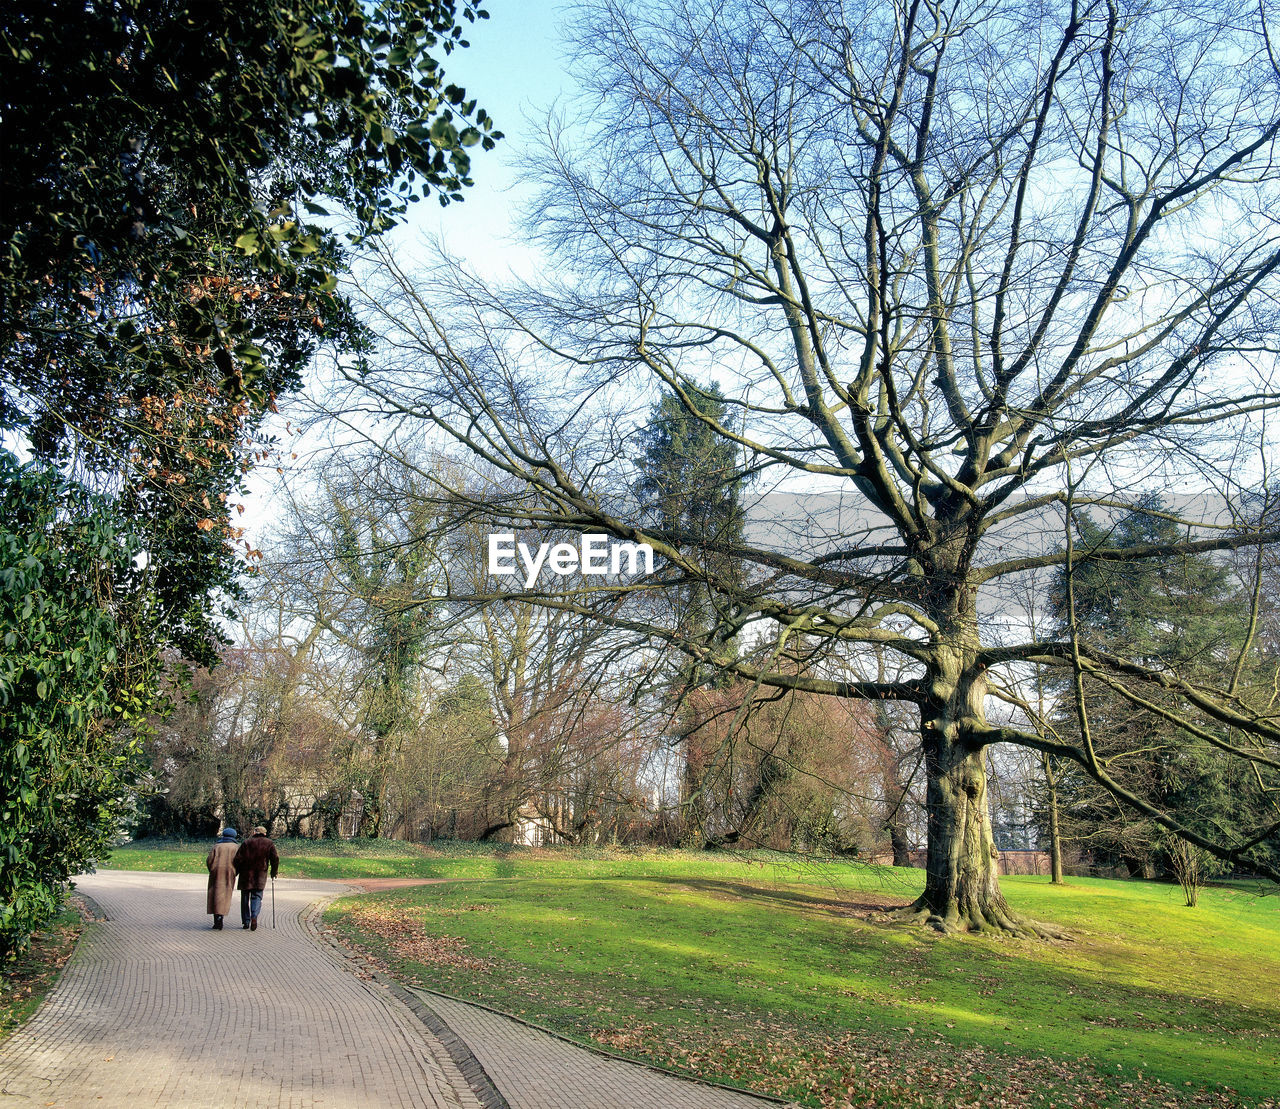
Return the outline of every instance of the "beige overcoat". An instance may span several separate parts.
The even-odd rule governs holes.
[[[209,874],[206,913],[225,916],[229,914],[236,878],[234,862],[238,846],[234,841],[218,842],[208,853],[206,864]]]

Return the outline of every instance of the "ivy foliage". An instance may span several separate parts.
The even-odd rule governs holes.
[[[20,466],[11,454],[0,451],[0,962],[22,949],[31,932],[59,908],[62,884],[101,856],[130,806],[140,749],[137,730],[146,713],[157,707],[154,612],[141,591],[135,548],[112,503],[58,477],[39,465]]]

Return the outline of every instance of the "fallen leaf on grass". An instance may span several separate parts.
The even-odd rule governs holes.
[[[446,967],[469,970],[484,970],[493,967],[491,962],[471,955],[466,941],[458,937],[443,935],[430,935],[425,932],[420,919],[393,906],[378,905],[374,906],[356,905],[347,912],[346,920],[359,930],[373,934],[386,942],[392,953],[405,960],[427,966]]]

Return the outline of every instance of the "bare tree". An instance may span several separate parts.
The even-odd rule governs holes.
[[[893,752],[866,702],[843,701],[815,694],[737,683],[695,691],[689,698],[688,713],[691,730],[685,738],[688,754],[699,764],[701,836],[697,846],[765,846],[780,850],[855,853],[875,858],[885,847],[884,813],[893,793],[886,791],[885,760]]]
[[[532,222],[559,271],[539,286],[489,288],[444,259],[424,274],[409,274],[388,257],[366,306],[383,352],[351,380],[351,405],[413,424],[506,475],[508,494],[484,504],[462,498],[495,527],[560,528],[650,543],[660,558],[653,576],[602,585],[599,579],[490,580],[475,599],[510,595],[662,643],[763,685],[913,705],[927,771],[928,878],[911,915],[940,929],[1038,930],[1011,913],[999,890],[983,754],[990,744],[1007,742],[1077,763],[1125,804],[1225,860],[1268,870],[1256,850],[1277,828],[1249,828],[1212,843],[1112,780],[1087,734],[1070,741],[987,719],[992,676],[1011,666],[1039,666],[1169,690],[1228,729],[1211,742],[1274,781],[1280,765],[1277,711],[1232,687],[1190,682],[1172,668],[1107,655],[1068,633],[1062,637],[994,635],[1003,583],[1024,572],[1086,559],[1120,562],[1258,546],[1278,536],[1224,511],[1261,468],[1247,444],[1270,445],[1264,415],[1276,406],[1280,92],[1263,4],[1178,0],[1155,8],[1104,1],[912,0],[845,7],[836,0],[630,3],[599,0],[577,26],[585,119],[575,130],[552,127],[529,167],[547,186]],[[757,511],[771,489],[822,491],[841,507],[823,516],[802,505],[721,552],[748,570],[731,582],[689,555],[689,537],[643,524],[632,497],[638,426],[663,390],[737,451],[757,478]],[[1152,547],[1064,549],[1062,514],[1124,508],[1151,485],[1196,491],[1178,503],[1181,540]],[[661,593],[696,581],[714,597],[723,634],[772,634],[802,666],[733,659],[661,618]],[[865,653],[861,677],[824,666],[830,647]],[[712,378],[725,398],[725,419],[709,416],[694,383]],[[894,659],[893,680],[877,677],[872,652]]]

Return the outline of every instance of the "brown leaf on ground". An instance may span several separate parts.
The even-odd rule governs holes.
[[[1243,1103],[1229,1090],[1180,1090],[1142,1075],[1104,1077],[1083,1061],[997,1054],[979,1047],[887,1041],[870,1033],[852,1031],[821,1033],[760,1025],[733,1032],[723,1029],[691,1037],[688,1029],[643,1022],[594,1029],[590,1038],[612,1050],[697,1076],[728,1081],[823,1109],[861,1109],[921,1105],[971,1109],[1078,1109],[1082,1106],[1122,1106],[1126,1109],[1238,1109]],[[1275,1100],[1257,1103],[1257,1109],[1278,1109]]]
[[[419,918],[395,906],[357,904],[346,913],[346,920],[356,928],[374,935],[386,942],[391,952],[399,958],[426,966],[445,967],[469,970],[483,970],[491,968],[492,963],[469,954],[469,945],[459,937],[426,934]]]

